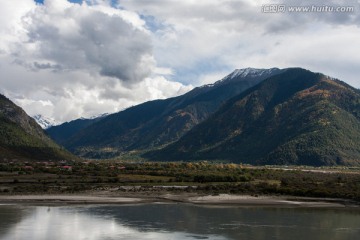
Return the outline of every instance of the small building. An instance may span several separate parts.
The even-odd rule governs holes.
[[[31,166],[24,166],[23,169],[27,170],[31,170],[31,171],[35,169]]]
[[[61,169],[68,170],[68,171],[72,171],[72,166],[66,165],[65,166],[61,166]]]

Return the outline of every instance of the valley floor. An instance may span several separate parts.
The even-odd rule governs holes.
[[[211,164],[206,162],[188,163],[134,163],[110,161],[95,161],[75,162],[63,161],[61,162],[6,162],[0,163],[0,202],[19,202],[24,201],[62,203],[108,203],[177,202],[186,202],[200,204],[252,204],[267,205],[308,206],[317,205],[325,200],[327,204],[337,204],[350,205],[354,202],[360,204],[360,172],[358,168],[339,167],[335,168],[289,167],[280,167],[268,166],[258,167],[235,164]]]

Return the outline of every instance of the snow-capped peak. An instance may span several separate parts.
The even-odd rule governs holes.
[[[98,114],[91,117],[89,118],[91,119],[102,118],[107,116],[111,114],[109,113],[101,113],[103,114]]]
[[[271,76],[281,71],[283,71],[278,68],[263,69],[251,68],[246,68],[242,69],[237,69],[228,75],[212,84],[208,84],[200,87],[201,88],[208,88],[217,85],[225,84],[234,81],[238,81],[244,79],[261,79],[268,76]]]
[[[37,114],[39,115],[36,115],[32,117],[43,129],[47,129],[51,127],[59,124],[55,119],[48,117],[42,116],[41,114]]]
[[[264,75],[268,75],[274,72],[280,70],[277,68],[263,69],[251,68],[246,68],[242,69],[237,69],[227,76],[225,77],[226,79],[240,77],[260,77]]]
[[[99,114],[89,117],[85,118],[87,117],[82,117],[79,119],[85,120],[89,120],[93,119],[102,118],[107,116],[111,114],[109,113],[101,113],[103,114]]]
[[[233,80],[234,79],[238,79],[253,78],[251,79],[261,78],[266,76],[270,76],[277,72],[281,71],[280,70],[279,68],[261,69],[253,68],[246,68],[242,69],[237,69],[233,71],[233,72],[226,76],[222,79],[218,81],[211,85],[216,85],[225,83]]]

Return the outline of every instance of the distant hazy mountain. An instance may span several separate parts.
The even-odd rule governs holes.
[[[42,128],[38,125],[34,119],[30,117],[19,107],[2,95],[0,95],[0,160],[5,158],[10,159],[42,160],[50,160],[71,159],[75,157],[64,149],[53,142],[44,132]]]
[[[105,117],[110,114],[104,113],[106,114],[102,114],[88,118],[82,118],[78,119],[58,125],[50,127],[51,128],[46,129],[47,134],[55,141],[60,144],[62,145],[66,144],[67,141],[76,134],[83,129],[104,118]]]
[[[165,145],[178,140],[183,135],[195,126],[206,119],[218,109],[225,101],[255,85],[267,78],[283,72],[278,68],[266,69],[258,69],[248,68],[237,70],[214,84],[211,84],[196,88],[189,92],[181,96],[163,100],[158,100],[147,102],[108,116],[96,122],[80,124],[81,127],[71,128],[79,122],[72,122],[66,125],[66,130],[60,126],[56,126],[57,132],[70,132],[65,136],[54,135],[53,128],[48,129],[48,134],[71,151],[81,156],[93,158],[106,158],[118,156],[122,153],[137,150],[149,149]]]
[[[47,129],[53,126],[56,126],[58,124],[55,120],[55,119],[43,116],[40,114],[36,115],[31,117],[44,129]]]
[[[151,152],[144,155],[154,160],[172,161],[177,160],[197,160],[201,159],[210,160],[222,159],[240,163],[263,164],[286,164],[323,165],[359,165],[360,161],[360,91],[340,81],[332,79],[322,74],[311,72],[303,69],[293,68],[268,78],[261,83],[236,96],[225,103],[221,108],[205,121],[192,129],[178,141],[158,151]]]

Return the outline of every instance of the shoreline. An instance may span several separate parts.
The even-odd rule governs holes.
[[[171,194],[167,193],[161,194],[125,194],[117,195],[105,193],[87,194],[85,193],[81,194],[60,194],[4,195],[0,195],[0,205],[5,204],[44,205],[77,205],[116,204],[140,204],[163,203],[177,203],[201,205],[224,206],[247,207],[256,207],[311,208],[360,208],[359,203],[344,199],[315,198],[286,196],[260,196],[221,194],[217,195],[201,194]]]

